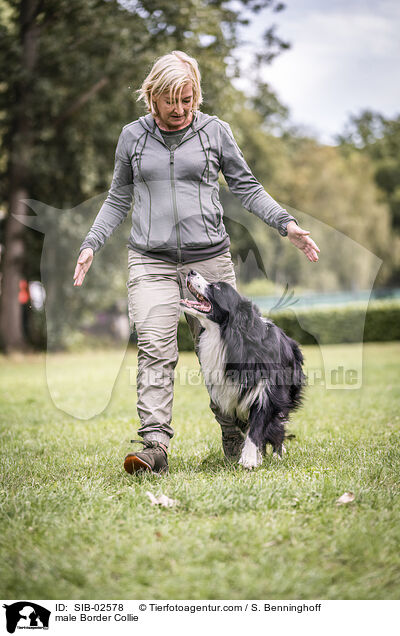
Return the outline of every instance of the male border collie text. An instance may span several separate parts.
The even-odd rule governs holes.
[[[270,320],[262,318],[258,309],[252,302],[244,298],[227,282],[209,283],[199,274],[192,270],[186,277],[187,287],[197,300],[181,299],[181,310],[198,318],[203,328],[199,338],[198,352],[205,383],[211,398],[219,407],[223,413],[235,416],[240,420],[249,424],[239,464],[249,469],[260,466],[267,442],[272,445],[275,453],[282,454],[286,423],[290,411],[300,406],[305,377],[302,369],[303,357],[298,345]]]

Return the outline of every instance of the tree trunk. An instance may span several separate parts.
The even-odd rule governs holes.
[[[1,297],[0,298],[0,331],[1,345],[6,353],[16,350],[24,350],[26,343],[22,322],[22,306],[19,302],[19,282],[23,276],[23,266],[25,250],[24,225],[13,217],[14,214],[27,215],[27,209],[22,200],[28,198],[27,187],[29,176],[31,153],[33,145],[33,130],[31,118],[31,103],[33,79],[32,74],[36,63],[39,34],[39,28],[36,19],[40,0],[21,0],[19,14],[19,36],[21,48],[21,78],[14,84],[14,92],[16,100],[8,165],[8,215],[5,222],[4,251],[2,258]]]

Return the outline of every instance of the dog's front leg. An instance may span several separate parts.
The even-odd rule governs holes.
[[[239,464],[248,469],[258,468],[262,462],[262,454],[265,450],[266,436],[266,423],[270,416],[268,408],[268,404],[265,400],[262,409],[260,404],[256,402],[251,406],[248,421],[249,425],[248,432],[239,462]]]
[[[251,469],[256,468],[261,465],[262,461],[262,455],[258,447],[255,442],[250,438],[250,431],[247,435],[241,454],[239,461],[240,465],[247,469]]]

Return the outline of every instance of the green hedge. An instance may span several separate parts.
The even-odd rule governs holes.
[[[366,312],[363,306],[357,305],[335,308],[323,308],[293,311],[289,310],[277,312],[269,317],[290,336],[302,344],[324,344],[400,340],[400,301],[371,301]],[[182,316],[179,323],[178,334],[178,346],[181,351],[193,350],[193,344],[187,323]]]

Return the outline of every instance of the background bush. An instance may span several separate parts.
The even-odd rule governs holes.
[[[277,312],[268,316],[290,336],[301,344],[324,344],[345,343],[400,340],[400,301],[374,301],[369,304],[367,312],[363,306],[357,305],[335,308],[325,308],[297,311],[289,310]],[[181,318],[178,329],[178,346],[181,351],[193,350],[193,344],[188,326],[185,319]],[[307,331],[301,326],[302,318],[307,324]],[[319,334],[317,338],[312,334]],[[362,340],[359,334],[363,334]],[[364,330],[361,329],[364,323]]]

